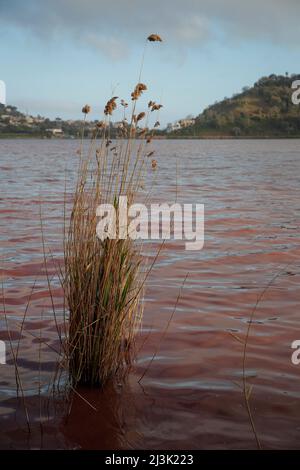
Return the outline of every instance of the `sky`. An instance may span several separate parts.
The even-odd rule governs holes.
[[[113,94],[130,102],[130,94],[138,80],[143,56],[144,57],[141,80],[148,88],[139,104],[141,112],[145,103],[151,99],[164,105],[159,118],[162,125],[190,115],[197,116],[206,106],[240,91],[245,86],[250,86],[261,77],[273,73],[299,73],[300,61],[299,33],[300,0],[108,0],[0,0],[0,79],[6,83],[7,102],[32,115],[40,114],[49,118],[80,119],[82,105],[89,104],[92,108],[91,119],[102,119],[104,105]],[[146,43],[145,38],[152,33],[160,34],[163,43]],[[117,111],[113,119],[118,120],[122,115]]]

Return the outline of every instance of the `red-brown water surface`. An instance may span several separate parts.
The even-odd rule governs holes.
[[[158,164],[158,188],[154,191],[157,201],[172,203],[176,195],[179,202],[205,203],[205,245],[202,251],[186,251],[182,241],[167,241],[147,284],[144,320],[137,362],[124,384],[110,383],[104,391],[79,390],[96,411],[76,395],[68,420],[53,410],[46,399],[57,360],[53,347],[58,343],[44,267],[40,221],[41,210],[46,241],[56,261],[60,259],[65,178],[69,189],[74,182],[78,141],[0,140],[0,223],[1,267],[6,309],[13,347],[20,343],[18,363],[31,423],[31,435],[27,431],[22,402],[16,398],[15,375],[3,312],[0,321],[0,338],[7,343],[7,365],[0,365],[0,448],[169,449],[256,448],[242,392],[242,375],[243,343],[251,313],[260,295],[267,289],[255,312],[247,350],[246,373],[248,385],[252,385],[250,403],[257,434],[264,448],[300,448],[300,367],[291,363],[291,343],[300,337],[299,321],[300,241],[300,144],[299,140],[265,141],[155,141]],[[55,306],[59,316],[63,308],[63,298],[58,279],[52,281]],[[172,321],[164,334],[180,288],[187,273],[188,277]],[[34,283],[34,288],[21,339],[19,333],[19,325]],[[56,269],[49,263],[50,273]]]

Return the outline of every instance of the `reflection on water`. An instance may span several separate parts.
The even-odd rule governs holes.
[[[78,141],[0,140],[0,212],[1,272],[4,283],[5,303],[13,347],[20,345],[18,363],[32,431],[28,436],[23,401],[16,398],[14,362],[8,347],[8,364],[0,367],[0,392],[1,448],[146,448],[150,449],[255,448],[255,443],[245,408],[242,392],[242,343],[251,313],[259,295],[270,283],[255,313],[249,341],[246,369],[249,384],[253,384],[251,397],[252,411],[258,433],[264,448],[299,448],[300,436],[299,378],[300,368],[291,364],[291,342],[300,338],[299,321],[300,237],[299,233],[300,169],[299,141],[164,141],[152,143],[157,148],[158,182],[154,197],[159,201],[172,203],[176,196],[179,202],[205,203],[205,246],[201,252],[184,251],[184,242],[170,240],[163,250],[148,282],[144,321],[137,362],[124,384],[111,384],[102,392],[85,389],[79,390],[85,401],[78,395],[74,396],[68,419],[53,407],[48,386],[55,373],[59,347],[45,275],[39,214],[41,208],[47,243],[55,259],[49,259],[48,269],[53,276],[53,296],[58,316],[63,310],[63,295],[55,273],[62,254],[61,246],[64,187],[71,188],[74,180]],[[174,317],[162,341],[162,336],[174,307],[175,300],[187,271],[188,277]],[[20,336],[20,325],[34,282],[34,288],[23,331]],[[0,319],[0,340],[9,341],[3,314]],[[147,372],[139,384],[145,368]]]

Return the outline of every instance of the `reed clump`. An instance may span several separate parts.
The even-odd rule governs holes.
[[[128,237],[123,239],[118,237],[118,228],[116,238],[97,238],[96,227],[99,220],[96,214],[97,207],[101,204],[111,204],[115,207],[118,221],[118,204],[119,196],[126,196],[129,205],[137,201],[140,196],[146,176],[153,173],[154,164],[148,160],[151,131],[149,125],[150,112],[154,110],[152,105],[145,111],[137,110],[140,96],[147,91],[147,86],[139,81],[131,93],[131,110],[129,116],[125,115],[129,104],[115,96],[109,99],[104,109],[103,119],[96,124],[94,133],[86,151],[84,151],[85,142],[81,142],[76,186],[69,218],[65,224],[64,255],[65,271],[63,277],[63,286],[68,308],[68,327],[66,352],[72,384],[104,385],[109,378],[125,371],[131,362],[134,351],[134,339],[142,318],[142,300],[145,278],[147,274],[141,253],[141,242]],[[112,143],[110,136],[110,120],[120,103],[123,108],[123,120],[118,130],[119,139]],[[90,105],[85,105],[82,110],[84,114],[84,124],[86,116],[91,110]]]

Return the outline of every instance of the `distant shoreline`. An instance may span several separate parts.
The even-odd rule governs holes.
[[[279,136],[273,135],[264,136],[260,135],[254,136],[241,136],[219,135],[213,135],[191,136],[171,136],[165,135],[163,136],[153,136],[153,140],[295,140],[300,139],[300,135],[286,136]],[[11,140],[15,139],[16,140],[20,139],[41,140],[49,141],[50,140],[60,141],[73,140],[82,140],[78,137],[53,137],[49,138],[42,135],[18,134],[0,134],[0,140],[10,139]],[[84,140],[90,140],[90,137],[85,137]],[[121,139],[112,139],[115,140],[123,140]]]
[[[287,140],[300,139],[300,135],[290,136],[279,136],[273,135],[263,136],[259,135],[253,136],[247,136],[215,135],[204,135],[202,136],[176,136],[164,137],[160,137],[161,139],[170,140]]]

